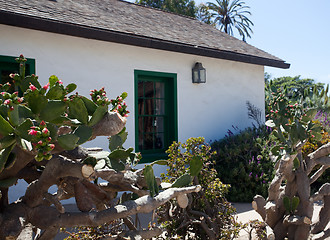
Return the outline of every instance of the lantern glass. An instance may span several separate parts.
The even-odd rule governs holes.
[[[206,69],[204,68],[203,67],[201,63],[197,62],[192,70],[192,82],[195,83],[205,83],[206,81]]]

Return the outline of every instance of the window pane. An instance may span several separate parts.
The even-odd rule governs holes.
[[[153,134],[145,134],[144,136],[144,140],[143,149],[145,150],[149,150],[153,149]]]
[[[154,117],[144,117],[143,126],[144,124],[143,132],[154,132]]]
[[[154,123],[156,129],[154,130],[157,132],[164,132],[164,118],[162,117],[156,117]]]
[[[164,98],[164,83],[162,82],[155,82],[155,94],[156,98]]]
[[[158,133],[156,134],[155,143],[155,147],[156,149],[160,149],[164,148],[164,134],[162,133]]]
[[[156,99],[155,102],[156,102],[155,113],[153,114],[158,115],[164,115],[165,113],[165,100],[163,99]]]
[[[145,102],[145,110],[144,114],[147,115],[153,115],[154,111],[154,99],[145,99],[144,104]]]
[[[143,81],[139,81],[138,84],[138,98],[142,98],[144,96],[143,91],[143,84],[144,86]]]
[[[138,130],[140,136],[140,133],[143,133],[143,117],[139,117],[138,120]]]
[[[144,97],[151,98],[155,97],[154,96],[154,86],[153,82],[144,82]]]
[[[145,105],[143,99],[138,99],[138,113],[139,115],[143,115],[144,113],[144,109]]]
[[[143,134],[141,133],[139,133],[138,140],[139,149],[142,150],[143,148]]]

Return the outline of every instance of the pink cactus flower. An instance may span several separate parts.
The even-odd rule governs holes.
[[[43,89],[47,90],[49,88],[50,84],[48,82],[47,84],[43,86]]]
[[[49,130],[46,128],[45,127],[42,131],[42,133],[47,134],[49,133]]]
[[[60,80],[56,82],[60,83],[58,84],[62,84],[64,83]]]
[[[9,99],[5,100],[4,103],[5,105],[9,105],[11,102],[11,100]]]
[[[30,84],[29,89],[32,89],[30,90],[35,91],[37,88],[32,84]]]
[[[36,136],[37,135],[37,131],[33,129],[29,130],[28,134],[31,135]]]
[[[46,124],[43,119],[40,123],[40,126],[45,126]]]
[[[50,144],[49,146],[52,150],[56,147],[55,146],[54,144]]]

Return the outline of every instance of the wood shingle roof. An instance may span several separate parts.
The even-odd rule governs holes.
[[[274,56],[226,34],[218,30],[211,26],[194,19],[163,11],[119,0],[0,0],[0,24],[4,24],[21,27],[57,33],[81,37],[145,47],[224,59],[274,67],[285,68],[289,68],[290,64]]]

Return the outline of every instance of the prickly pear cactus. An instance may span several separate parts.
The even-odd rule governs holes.
[[[92,127],[99,122],[108,111],[108,110],[119,113],[123,117],[127,117],[129,112],[126,104],[124,100],[127,96],[127,92],[113,100],[109,100],[104,89],[96,90],[91,90],[91,100],[81,96],[77,93],[71,94],[77,87],[74,83],[69,84],[65,86],[61,80],[54,75],[49,78],[49,82],[44,86],[41,86],[36,75],[25,76],[25,66],[26,60],[22,54],[21,56],[15,60],[19,63],[20,68],[19,73],[9,75],[13,80],[15,92],[9,92],[9,89],[14,87],[7,83],[0,86],[0,136],[1,134],[0,147],[1,153],[0,172],[12,166],[13,153],[11,152],[15,145],[18,145],[27,151],[31,151],[35,153],[35,160],[39,161],[46,160],[50,160],[52,156],[51,152],[55,147],[55,142],[58,142],[59,146],[66,150],[71,150],[89,140],[92,136]],[[71,129],[65,133],[59,135],[59,128],[65,126]]]

